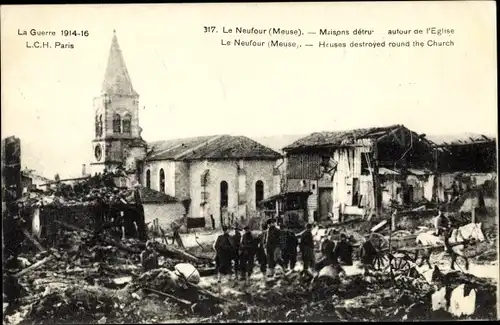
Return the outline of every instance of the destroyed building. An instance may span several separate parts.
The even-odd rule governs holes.
[[[444,149],[439,152],[437,171],[439,172],[439,180],[438,184],[439,192],[438,196],[440,201],[446,201],[451,193],[449,193],[454,181],[456,181],[457,186],[466,189],[484,184],[486,181],[496,179],[497,167],[496,142],[494,138],[483,135],[470,135],[466,134],[461,136],[435,136],[429,137],[435,143],[437,147]]]
[[[52,181],[50,179],[45,177],[38,174],[34,171],[29,169],[26,167],[25,169],[21,171],[21,184],[23,191],[23,192],[28,191],[35,189],[39,189],[43,190],[45,186],[44,185]]]
[[[470,134],[464,134],[453,136],[435,136],[429,137],[436,145],[436,147],[442,149],[438,152],[437,163],[437,176],[436,180],[437,194],[437,200],[443,203],[447,203],[452,201],[460,196],[461,200],[456,203],[460,206],[460,210],[466,212],[471,212],[473,207],[485,206],[496,207],[497,198],[496,193],[497,164],[496,141],[494,138],[484,135]],[[473,189],[481,189],[481,191],[475,190]]]
[[[337,219],[340,214],[359,215],[370,215],[385,207],[395,205],[408,205],[421,201],[432,200],[434,192],[435,145],[424,136],[401,125],[394,125],[386,127],[368,128],[334,132],[317,132],[296,141],[283,149],[286,153],[286,191],[302,191],[307,190],[311,192],[307,202],[309,220],[324,220],[332,216]]]

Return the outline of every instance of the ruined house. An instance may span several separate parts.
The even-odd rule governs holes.
[[[432,136],[428,137],[436,144],[436,147],[443,149],[439,151],[437,159],[437,197],[440,202],[450,202],[454,190],[460,193],[466,192],[471,189],[483,185],[487,182],[491,182],[496,181],[497,171],[497,147],[495,139],[484,135],[472,134],[461,134],[463,135],[445,136]]]
[[[46,184],[51,182],[52,180],[38,174],[33,170],[31,170],[27,168],[25,168],[25,169],[21,171],[21,185],[23,189],[23,192],[28,191],[35,189],[44,189]]]
[[[433,185],[435,162],[435,145],[422,135],[410,130],[401,124],[385,127],[379,127],[331,132],[317,132],[296,141],[283,149],[285,153],[286,175],[286,191],[303,191],[308,190],[312,193],[308,199],[308,220],[322,221],[332,216],[337,219],[340,214],[357,215],[370,215],[384,208],[396,205],[404,206],[427,200],[432,200],[434,194]]]

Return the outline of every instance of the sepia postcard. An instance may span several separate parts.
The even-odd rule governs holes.
[[[387,2],[325,2],[42,5],[1,5],[2,252],[4,325],[55,324],[389,321],[498,320],[499,270],[498,260],[497,99],[496,7],[493,1],[395,1]]]

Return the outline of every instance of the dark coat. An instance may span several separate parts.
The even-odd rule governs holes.
[[[232,235],[233,245],[236,252],[239,252],[242,237],[240,232],[238,231],[237,230],[233,236]]]
[[[335,257],[334,251],[335,249],[335,244],[332,240],[326,239],[323,243],[321,249],[323,255],[327,258],[333,260]]]
[[[219,272],[223,274],[229,273],[231,269],[231,261],[234,251],[234,247],[232,243],[231,237],[227,234],[221,234],[217,239],[215,244],[216,256],[216,266]]]
[[[272,250],[281,246],[280,245],[281,232],[278,228],[274,227],[270,227],[268,228],[265,243],[265,248],[269,250]]]
[[[345,241],[339,241],[336,246],[335,249],[335,254],[338,259],[340,259],[340,261],[346,265],[352,265],[353,263],[352,258],[352,254],[353,250],[352,246],[349,242]]]
[[[244,233],[241,240],[241,244],[240,251],[243,252],[251,253],[255,252],[256,247],[255,243],[256,243],[255,239],[250,231],[249,233]]]
[[[309,248],[314,248],[314,242],[312,234],[310,230],[306,230],[301,236],[300,244],[301,250],[304,248],[308,247]]]
[[[288,254],[296,254],[297,250],[298,243],[298,239],[297,238],[293,232],[289,230],[284,230],[282,233],[282,249]]]
[[[368,265],[372,265],[374,262],[375,258],[377,255],[377,251],[373,245],[368,239],[362,246],[360,252],[360,259],[362,263]]]

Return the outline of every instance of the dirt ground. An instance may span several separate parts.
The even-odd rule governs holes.
[[[59,251],[67,262],[60,261],[48,264],[32,273],[22,283],[31,293],[24,299],[25,306],[4,320],[4,325],[35,324],[51,323],[50,319],[66,323],[183,323],[206,322],[279,321],[336,321],[357,320],[361,321],[388,320],[396,321],[426,319],[451,319],[450,314],[440,314],[430,310],[430,296],[435,289],[431,283],[432,270],[425,266],[417,269],[424,275],[424,279],[416,280],[402,275],[393,280],[384,272],[375,272],[371,277],[365,277],[359,261],[355,261],[354,266],[344,266],[346,276],[333,283],[318,282],[312,285],[309,277],[300,275],[302,263],[298,262],[294,272],[285,276],[278,266],[276,279],[268,283],[256,264],[250,280],[246,283],[231,276],[224,276],[221,283],[217,283],[216,275],[201,277],[199,286],[226,300],[209,310],[197,310],[193,304],[189,309],[167,297],[132,288],[141,282],[162,292],[166,292],[166,281],[155,275],[163,272],[152,274],[142,272],[137,256],[118,251],[110,246],[98,248],[107,258],[106,262],[94,262],[83,253],[85,244],[80,243],[77,250],[64,248]],[[462,272],[463,262],[459,262],[458,271],[466,274],[489,293],[496,290],[498,282],[498,258],[490,253],[496,249],[491,242],[483,243],[483,254],[471,259],[470,268]],[[210,259],[214,257],[213,243],[220,232],[209,231],[180,234],[187,252]],[[443,254],[434,254],[430,260],[446,274],[450,271],[450,259]],[[488,308],[472,318],[479,319],[495,319],[492,309]],[[130,284],[113,288],[113,280],[129,278]],[[178,262],[166,260],[163,267],[171,269]],[[42,257],[26,256],[34,263]],[[89,251],[96,251],[96,247],[91,247]]]

